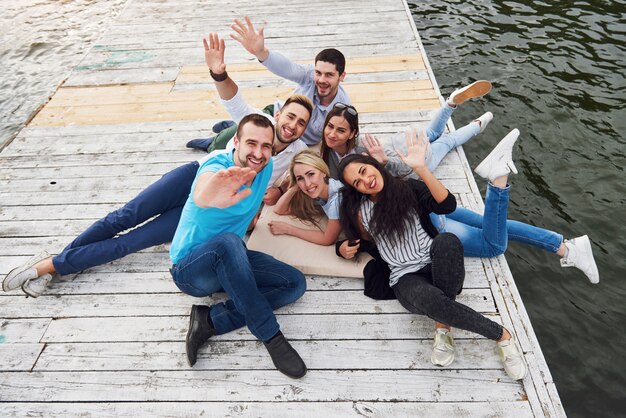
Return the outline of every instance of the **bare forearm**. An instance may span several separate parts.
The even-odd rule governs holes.
[[[309,242],[321,245],[330,245],[336,241],[338,234],[334,238],[331,233],[330,235],[328,230],[323,231],[319,230],[308,230],[292,226],[291,225],[287,232],[288,235],[291,235]]]
[[[216,81],[214,83],[219,95],[222,100],[230,100],[237,94],[238,88],[237,84],[229,77],[227,77],[226,80],[220,82]]]
[[[278,201],[274,208],[274,213],[281,215],[286,215],[291,213],[290,206],[291,201],[296,191],[296,187],[293,187],[288,189]]]

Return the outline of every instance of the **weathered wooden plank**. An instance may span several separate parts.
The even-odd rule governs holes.
[[[54,280],[46,291],[46,295],[89,294],[132,293],[146,295],[146,289],[150,289],[150,293],[171,293],[180,291],[173,282],[168,269],[168,254],[161,248],[149,249],[162,252],[155,261],[154,257],[146,257],[142,254],[137,255],[136,259],[140,257],[144,259],[141,265],[130,260],[127,264],[101,266],[76,275],[63,276]],[[319,276],[308,276],[307,281],[307,287],[308,291],[319,290],[346,290],[363,291],[363,279]],[[485,288],[484,271],[467,269],[465,278],[464,289]],[[149,263],[154,261],[156,265],[150,270]],[[136,271],[141,269],[149,271]],[[128,273],[125,269],[132,271]]]
[[[47,344],[33,371],[59,371],[170,370],[187,369],[185,346],[182,341],[153,343],[98,343]],[[331,341],[295,341],[291,343],[306,362],[309,370],[389,370],[439,369],[431,363],[432,340],[409,341],[405,340],[387,340]],[[275,367],[260,341],[213,341],[199,351],[198,361],[194,366],[193,370],[273,370]],[[493,341],[485,340],[457,340],[456,345],[456,359],[449,369],[502,369],[501,361],[495,353]]]
[[[278,313],[277,318],[283,332],[291,341],[312,340],[392,340],[433,339],[434,321],[426,317],[406,313],[402,314],[361,314],[303,315],[290,314],[286,315]],[[121,317],[94,317],[60,318],[51,322],[41,342],[48,343],[149,342],[184,341],[188,327],[189,319],[188,312],[183,316],[161,316],[151,317],[143,316]],[[210,341],[248,341],[257,339],[245,328],[241,328],[228,334],[212,337]],[[480,335],[455,328],[454,333],[455,339],[484,339]],[[500,322],[500,317],[496,315],[485,315],[494,322]]]
[[[0,365],[0,376],[4,372],[29,372],[35,364],[45,344],[38,344],[34,343],[26,344],[14,344],[0,343]]]
[[[4,319],[4,315],[0,322],[0,345],[5,344],[14,344],[35,343],[40,341],[45,331],[50,324],[51,319],[47,318],[41,319]]]
[[[276,371],[259,372],[255,371],[166,371],[150,372],[146,371],[128,372],[44,372],[23,373],[9,372],[0,374],[0,388],[4,401],[58,402],[63,401],[192,401],[200,399],[214,401],[268,401],[275,402],[298,401],[330,401],[348,399],[356,401],[399,401],[462,402],[470,400],[477,401],[522,401],[526,396],[522,385],[503,376],[500,371],[482,370],[465,371],[399,370],[389,373],[385,371],[358,371],[315,371],[296,382]]]
[[[5,318],[68,317],[93,316],[177,315],[187,314],[192,303],[197,303],[199,299],[181,293],[161,294],[150,293],[150,297],[140,298],[133,294],[93,295],[69,295],[58,297],[45,295],[35,299],[21,297],[16,292],[16,296],[0,295],[3,306],[3,310]],[[309,291],[295,303],[280,308],[277,312],[283,314],[382,313],[380,314],[406,313],[405,309],[396,301],[374,301],[363,295],[361,291]],[[457,300],[480,312],[494,313],[495,309],[490,291],[486,289],[466,289]],[[206,302],[221,300],[222,296],[200,299]]]
[[[490,418],[507,416],[519,418],[534,417],[529,405],[526,401],[503,402],[457,402],[453,403],[433,402],[362,402],[358,401],[314,402],[287,402],[278,404],[274,402],[262,403],[234,402],[203,402],[187,402],[95,403],[51,403],[47,404],[31,403],[3,403],[3,410],[7,416],[27,416],[31,417],[68,416],[115,418],[122,416],[200,416],[210,411],[212,416],[237,417],[257,417],[271,416],[277,418],[290,418],[296,416],[306,418],[351,417],[405,417],[418,416],[423,418],[458,417]]]
[[[44,202],[48,204],[87,204],[91,202],[104,204],[113,203],[124,204],[159,177],[146,177],[142,178],[138,177],[135,184],[126,184],[123,190],[112,188],[81,190],[72,190],[70,186],[65,190],[56,190],[52,191],[44,190],[38,190],[35,198],[32,191],[12,191],[0,192],[0,197],[4,205],[11,206],[20,205],[27,205],[35,203],[39,204]],[[441,181],[452,193],[467,193],[471,191],[465,179],[453,178],[442,178]],[[107,185],[107,187],[113,187],[113,185]],[[67,220],[68,223],[73,221]]]

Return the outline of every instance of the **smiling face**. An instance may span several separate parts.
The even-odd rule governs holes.
[[[346,183],[361,193],[374,198],[381,192],[384,186],[384,180],[380,171],[373,166],[372,165],[360,162],[352,162],[346,166],[343,172],[343,178]]]
[[[320,60],[315,63],[314,81],[315,83],[318,96],[323,104],[332,101],[338,92],[340,82],[345,78],[345,72],[340,75],[334,64]]]
[[[257,126],[253,123],[248,123],[240,129],[240,138],[236,136],[234,140],[235,148],[234,161],[237,166],[244,167],[249,167],[258,173],[267,165],[271,157],[273,141],[273,132],[271,127],[263,127]]]
[[[330,118],[324,128],[323,136],[327,147],[334,150],[344,155],[347,150],[347,141],[354,137],[356,131],[351,128],[347,120],[342,116],[335,116]]]
[[[319,198],[328,199],[328,185],[326,182],[326,175],[320,170],[312,166],[306,164],[296,163],[293,167],[293,173],[299,188],[305,194],[313,199]]]
[[[310,116],[309,111],[303,106],[297,103],[290,103],[276,113],[276,134],[277,140],[284,144],[288,144],[294,142],[302,136],[307,126]]]

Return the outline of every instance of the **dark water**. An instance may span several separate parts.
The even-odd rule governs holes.
[[[476,166],[488,152],[507,132],[516,127],[522,132],[514,156],[520,174],[513,177],[509,217],[560,232],[567,238],[586,234],[590,235],[601,278],[600,285],[591,285],[579,270],[560,268],[558,256],[519,244],[511,244],[507,257],[568,415],[572,417],[626,416],[626,362],[625,358],[626,282],[626,183],[624,179],[626,163],[626,114],[624,110],[626,91],[626,3],[622,1],[488,1],[437,0],[433,1],[410,1],[410,8],[442,92],[446,96],[457,87],[480,78],[493,81],[494,89],[484,100],[472,102],[454,115],[457,128],[487,110],[494,112],[494,120],[485,133],[464,146],[471,165]]]

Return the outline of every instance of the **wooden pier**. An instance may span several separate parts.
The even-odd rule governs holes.
[[[430,363],[433,321],[406,312],[397,301],[374,301],[362,295],[362,280],[308,276],[308,290],[302,299],[277,311],[281,326],[310,368],[305,378],[296,381],[276,372],[264,347],[245,329],[212,339],[201,352],[193,370],[186,363],[184,343],[190,307],[199,300],[180,293],[169,275],[168,246],[160,246],[55,282],[46,294],[35,300],[18,291],[0,294],[0,416],[189,416],[336,417],[340,416],[415,417],[565,417],[559,397],[505,258],[466,259],[467,279],[460,300],[513,330],[524,352],[530,373],[522,382],[513,381],[504,373],[492,341],[456,329],[457,359],[450,368],[437,368]],[[131,0],[58,91],[0,155],[0,277],[42,249],[55,254],[95,220],[124,203],[167,171],[202,156],[184,147],[190,138],[208,136],[214,122],[226,118],[203,60],[201,37],[214,30],[227,37],[231,20],[247,15],[256,23],[265,26],[266,45],[299,62],[311,63],[321,48],[338,47],[348,58],[345,86],[361,116],[361,131],[384,137],[417,123],[426,124],[442,99],[407,5],[403,0],[359,1],[253,1]],[[258,108],[289,95],[294,85],[268,73],[238,43],[227,41],[226,57],[229,73],[240,85],[247,100]],[[464,206],[482,210],[481,196],[461,148],[448,155],[436,173]]]

